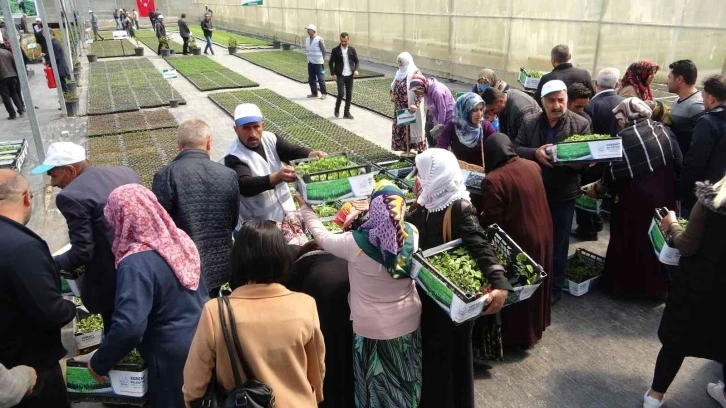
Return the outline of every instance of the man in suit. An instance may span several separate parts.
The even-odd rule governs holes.
[[[340,44],[332,50],[329,62],[329,66],[333,79],[337,82],[338,93],[334,113],[336,117],[339,117],[339,112],[342,99],[345,91],[345,98],[344,119],[354,119],[350,112],[350,107],[352,98],[353,78],[358,76],[359,60],[355,48],[349,45],[349,37],[347,31],[340,34]]]
[[[37,374],[37,382],[18,405],[10,405],[22,408],[48,407],[65,408],[69,407],[63,375],[58,361],[68,353],[61,341],[61,329],[75,318],[75,305],[61,296],[59,274],[46,242],[25,226],[32,216],[33,195],[25,178],[14,170],[0,169],[0,334],[0,363],[10,369],[21,366],[30,366]],[[0,394],[8,391],[0,386]]]
[[[211,299],[217,297],[221,286],[231,280],[231,269],[232,234],[238,222],[240,204],[238,179],[235,171],[210,159],[212,131],[208,124],[201,120],[193,119],[179,125],[177,144],[180,152],[174,160],[155,174],[152,189],[159,202],[171,216],[177,227],[185,231],[196,244],[201,260],[201,269],[206,289],[210,292]]]
[[[85,267],[81,289],[81,295],[87,309],[93,314],[102,314],[105,330],[109,328],[114,307],[114,299],[116,284],[116,272],[114,256],[111,249],[114,236],[114,232],[105,220],[103,210],[111,191],[120,186],[133,183],[141,183],[139,176],[128,167],[95,167],[88,164],[84,147],[70,142],[57,142],[50,145],[43,164],[33,169],[32,174],[47,173],[51,178],[51,185],[62,189],[56,199],[56,206],[67,220],[71,249],[55,257],[55,261],[59,269],[70,272],[80,267]]]
[[[616,68],[604,68],[598,73],[595,83],[595,88],[597,92],[592,98],[585,108],[585,112],[592,118],[593,133],[598,134],[608,134],[615,136],[618,131],[616,121],[612,110],[625,99],[617,94],[615,90],[617,86],[620,75],[620,71]]]
[[[188,44],[191,33],[187,24],[185,20],[186,14],[182,13],[180,18],[178,20],[178,26],[180,34],[183,40],[183,55],[188,55]]]
[[[568,45],[561,44],[554,47],[551,52],[551,63],[554,69],[549,73],[544,75],[539,82],[538,87],[535,93],[534,99],[542,106],[541,96],[543,86],[548,82],[552,80],[561,80],[568,87],[574,83],[580,83],[584,85],[594,94],[595,93],[590,74],[584,69],[574,67],[570,61],[572,58]]]

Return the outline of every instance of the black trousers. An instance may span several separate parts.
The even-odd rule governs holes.
[[[16,112],[24,112],[25,108],[21,97],[20,84],[17,76],[0,80],[0,96],[1,96],[6,109],[10,117],[16,117]],[[13,106],[14,103],[15,109]]]
[[[666,393],[669,387],[675,378],[686,356],[673,347],[663,346],[658,355],[656,363],[653,382],[651,388],[655,391],[661,393]],[[723,367],[723,373],[725,379],[726,377],[726,363]]]
[[[31,395],[23,399],[15,408],[69,408],[70,406],[67,400],[67,395],[66,386],[60,365],[56,363],[51,366],[44,368],[35,368],[37,375],[37,381],[35,386]]]
[[[337,83],[338,93],[336,101],[335,110],[337,112],[339,112],[342,99],[345,94],[345,102],[344,113],[347,114],[350,112],[351,101],[352,99],[353,79],[352,75],[348,76],[338,75],[337,78]]]
[[[183,55],[187,55],[188,53],[188,47],[189,37],[182,37],[183,41]]]

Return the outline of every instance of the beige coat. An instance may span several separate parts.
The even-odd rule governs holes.
[[[629,85],[620,89],[618,92],[618,95],[623,97],[624,98],[637,97],[635,98],[639,97],[637,93],[636,92],[634,87]]]
[[[325,348],[315,301],[310,296],[290,291],[280,284],[252,284],[237,288],[229,297],[237,325],[238,334],[243,352],[257,379],[271,387],[275,397],[277,408],[317,407],[317,403],[323,400],[323,391],[322,387],[325,370],[324,360]],[[234,380],[231,365],[220,324],[217,299],[211,299],[204,307],[189,353],[184,370],[184,382],[183,391],[186,404],[203,396],[216,366],[217,382],[226,390],[234,389]]]

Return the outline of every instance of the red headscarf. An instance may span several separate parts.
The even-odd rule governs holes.
[[[201,269],[199,253],[194,243],[188,235],[177,227],[165,209],[161,206],[153,193],[142,185],[134,184],[129,184],[117,188],[110,194],[104,212],[105,217],[115,232],[112,248],[116,261],[116,268],[126,256],[145,251],[155,251],[161,255],[171,268],[179,281],[185,287],[192,290],[196,290],[199,284]]]
[[[633,63],[629,66],[621,82],[622,87],[632,86],[639,98],[645,101],[653,99],[653,95],[649,85],[647,84],[647,80],[651,73],[654,74],[659,70],[659,65],[654,62],[646,60],[642,60]]]

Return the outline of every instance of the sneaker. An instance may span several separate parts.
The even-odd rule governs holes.
[[[722,407],[726,408],[726,397],[724,394],[724,383],[720,381],[717,383],[709,383],[707,386],[707,391],[710,396],[714,399],[721,404]]]
[[[349,113],[345,113],[344,116],[345,119],[349,119],[351,120],[355,118]]]
[[[340,115],[339,110],[335,110],[334,113],[334,115],[337,119]]]
[[[325,100],[327,97],[327,95],[326,94],[322,94],[320,98],[321,100]]]
[[[597,241],[598,237],[596,232],[590,232],[582,231],[579,227],[574,230],[571,231],[570,235],[583,241]]]
[[[14,116],[10,116],[6,119],[10,120],[14,120],[17,118]]]
[[[650,390],[647,390],[644,396],[643,408],[661,408],[663,404],[663,401],[659,401],[659,400],[648,395]]]
[[[314,94],[311,94],[307,95],[307,98],[318,98],[318,95]]]
[[[21,118],[25,113],[24,109],[23,111],[18,111],[18,114]]]

